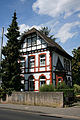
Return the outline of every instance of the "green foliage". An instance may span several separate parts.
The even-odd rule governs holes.
[[[73,80],[73,84],[77,84],[80,85],[80,46],[78,49],[75,49],[71,52],[73,53],[72,66],[72,74]]]
[[[4,102],[6,99],[6,95],[10,96],[12,93],[13,89],[11,88],[6,89],[4,86],[4,88],[0,88],[0,98],[2,98]]]
[[[57,84],[57,86],[55,88],[52,84],[48,85],[44,84],[44,85],[40,87],[40,92],[47,92],[58,91],[62,91],[66,89],[70,89],[69,90],[71,89],[66,85],[64,81],[62,82]]]
[[[74,89],[74,93],[76,94],[80,94],[80,86],[76,84],[75,83],[73,87]]]
[[[64,96],[64,105],[67,105],[65,104],[69,105],[73,103],[74,101],[74,89],[70,88],[66,85],[65,85],[64,81],[62,84],[58,84],[58,85],[55,89],[54,86],[52,84],[48,85],[46,85],[46,84],[40,87],[39,91],[42,92],[63,92]]]
[[[53,37],[55,36],[53,35],[49,35],[49,34],[51,30],[49,29],[47,28],[49,27],[41,27],[40,32],[41,32],[48,37],[54,41],[57,39]]]
[[[67,89],[55,89],[55,92],[63,92],[64,93],[64,97],[71,96],[73,93],[74,95],[74,89],[70,88],[65,88]]]
[[[69,88],[64,81],[62,82],[58,82],[58,83],[56,87],[56,89],[68,89]]]
[[[20,36],[19,28],[18,27],[18,23],[16,21],[17,17],[16,16],[16,12],[14,12],[14,16],[12,18],[12,22],[8,29],[6,30],[8,31],[6,35],[7,39],[8,39],[7,42],[6,46],[4,47],[3,48],[2,52],[4,56],[4,58],[1,65],[2,67],[2,72],[1,70],[2,74],[2,88],[5,88],[4,90],[5,91],[5,89],[11,89],[15,90],[16,91],[20,91],[21,87],[22,87],[21,83],[21,79],[22,79],[20,75],[21,73],[20,67],[20,63],[18,63],[20,53],[19,49],[20,51],[20,43],[18,39]]]
[[[2,89],[0,87],[0,98],[2,98]]]
[[[54,86],[52,84],[48,85],[44,84],[46,85],[41,86],[39,90],[41,92],[53,92],[54,90]]]

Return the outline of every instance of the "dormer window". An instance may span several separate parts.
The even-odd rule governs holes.
[[[44,55],[40,55],[40,66],[45,66],[45,55],[43,54]]]

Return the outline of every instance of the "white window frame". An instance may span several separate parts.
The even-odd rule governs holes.
[[[40,66],[45,66],[46,62],[46,56],[47,55],[43,54],[41,55],[40,56]],[[44,57],[41,57],[42,56]]]
[[[42,76],[41,75],[40,80],[40,87],[44,85],[45,85],[46,81],[46,79],[44,76]],[[45,78],[41,78],[42,77],[44,77]],[[42,84],[42,82],[43,82],[43,83]]]
[[[36,45],[37,39],[37,37],[35,36],[33,37],[32,38],[32,46]]]
[[[28,38],[28,47],[31,47],[31,38]]]
[[[35,66],[35,56],[29,56],[29,66],[30,68]],[[32,57],[33,57],[33,58],[32,59]]]

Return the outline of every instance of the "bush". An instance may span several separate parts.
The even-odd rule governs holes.
[[[71,105],[74,101],[74,89],[70,88],[63,82],[63,83],[58,84],[56,88],[53,87],[55,86],[51,85],[53,84],[47,85],[46,84],[40,87],[39,91],[42,92],[63,92],[64,96],[64,105]]]
[[[52,84],[48,85],[44,84],[46,85],[41,86],[39,90],[41,92],[53,92],[54,90],[54,86]]]
[[[69,88],[64,81],[59,83],[58,83],[56,87],[56,89],[68,89]]]
[[[67,89],[55,89],[56,92],[63,92],[64,93],[64,97],[73,96],[74,94],[74,89],[69,88]]]
[[[74,101],[74,89],[70,88],[66,89],[57,89],[54,91],[59,92],[63,92],[64,96],[64,105],[71,105]]]
[[[74,89],[74,93],[76,94],[80,94],[80,86],[76,84],[75,83],[73,87]]]
[[[4,102],[6,99],[6,95],[10,96],[12,93],[13,89],[11,88],[5,89],[7,88],[1,88],[0,86],[0,99],[1,97]]]
[[[0,97],[1,99],[3,95],[2,94],[3,91],[1,87],[0,90]]]

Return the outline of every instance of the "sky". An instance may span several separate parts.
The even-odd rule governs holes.
[[[17,19],[18,25],[20,29],[20,31],[22,34],[25,30],[30,29],[33,27],[39,29],[42,27],[47,27],[51,30],[50,34],[55,36],[53,37],[57,38],[56,41],[59,45],[61,45],[71,56],[72,54],[72,50],[79,47],[80,45],[80,0],[0,0],[0,44],[1,42],[1,37],[2,27],[4,27],[5,34],[7,31],[7,29],[11,23],[13,14],[16,9],[17,17]],[[5,36],[4,37],[4,45],[6,44],[7,40]]]

